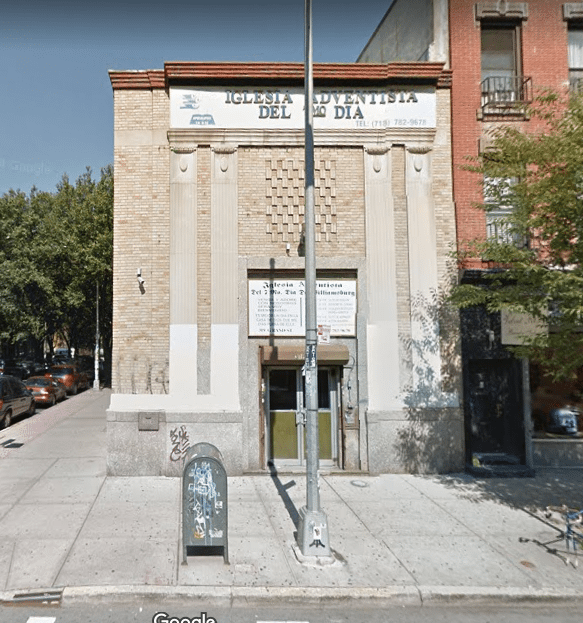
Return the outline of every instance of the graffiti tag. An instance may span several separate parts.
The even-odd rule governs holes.
[[[170,455],[170,461],[180,461],[185,455],[190,446],[189,436],[185,426],[183,425],[179,428],[170,429],[170,440],[173,446]]]

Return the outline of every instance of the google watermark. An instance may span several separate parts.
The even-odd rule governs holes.
[[[22,162],[15,160],[11,160],[1,157],[0,158],[0,170],[4,170],[16,173],[20,173],[29,175],[33,175],[38,177],[42,175],[49,175],[54,173],[54,169],[43,162],[33,163]]]
[[[217,623],[215,618],[208,616],[206,612],[201,612],[199,616],[191,617],[179,617],[171,616],[164,612],[157,612],[152,619],[152,623]]]

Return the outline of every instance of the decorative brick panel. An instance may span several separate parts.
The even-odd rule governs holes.
[[[305,173],[303,159],[283,159],[271,158],[266,162],[267,194],[266,232],[273,242],[282,241],[300,243],[302,235],[305,203]],[[332,160],[322,160],[315,163],[314,186],[316,241],[324,240],[328,242],[337,235],[336,178],[336,163]]]
[[[239,152],[239,254],[243,256],[280,256],[286,253],[286,245],[290,244],[289,256],[301,254],[301,235],[304,219],[304,148],[262,148],[240,147]],[[364,256],[364,178],[362,148],[315,148],[315,211],[317,251],[320,256]]]

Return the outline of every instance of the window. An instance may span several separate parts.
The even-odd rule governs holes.
[[[481,29],[481,109],[477,118],[482,118],[486,115],[518,115],[524,119],[525,110],[521,104],[529,103],[532,99],[531,79],[522,75],[521,58],[521,25],[528,17],[528,2],[478,2],[475,6],[475,15]]]
[[[579,92],[583,91],[583,25],[569,25],[568,36],[568,53],[569,75],[569,82],[571,90]]]
[[[527,242],[524,237],[518,234],[515,227],[511,221],[510,217],[513,211],[511,191],[510,187],[517,182],[517,178],[509,178],[505,179],[501,178],[485,177],[483,189],[485,205],[491,206],[486,213],[486,231],[487,239],[491,241],[495,241],[501,244],[512,244],[518,247],[523,247],[527,246]]]
[[[482,91],[482,106],[502,106],[524,101],[522,90],[522,79],[520,75],[518,54],[519,46],[519,28],[514,25],[491,25],[487,23],[482,23],[481,34],[481,69]]]
[[[481,60],[482,80],[493,77],[509,80],[515,77],[517,73],[517,32],[515,27],[505,27],[491,26],[483,24],[481,31]]]

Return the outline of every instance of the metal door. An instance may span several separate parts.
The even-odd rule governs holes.
[[[469,404],[469,426],[468,437],[470,458],[473,453],[493,453],[513,455],[523,460],[525,453],[525,439],[523,423],[523,413],[520,397],[520,388],[518,382],[520,369],[519,362],[512,360],[475,360],[469,362],[468,388]]]
[[[305,402],[304,378],[300,367],[288,368],[279,367],[266,369],[266,374],[267,456],[276,465],[305,465],[305,429],[303,418]],[[318,368],[318,402],[320,463],[330,465],[338,462],[338,443],[337,439],[339,406],[338,375],[336,368]]]

